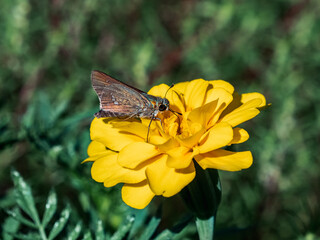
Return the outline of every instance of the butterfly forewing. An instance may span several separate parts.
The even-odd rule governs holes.
[[[111,77],[104,73],[97,71],[93,71],[91,75],[92,85],[98,96],[100,101],[100,112],[96,113],[96,117],[138,117],[141,115],[141,111],[150,111],[151,117],[153,112],[152,105],[146,96],[149,96],[145,93],[135,88],[129,86]]]

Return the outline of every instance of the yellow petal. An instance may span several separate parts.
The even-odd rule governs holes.
[[[127,183],[137,183],[142,181],[146,179],[145,172],[145,168],[138,169],[134,170],[129,170],[131,169],[124,168],[118,164],[117,160],[118,154],[110,151],[106,155],[96,160],[93,164],[91,170],[91,174],[93,179],[98,182],[104,182],[104,187],[111,187],[117,184],[122,182]]]
[[[231,94],[233,94],[234,90],[234,87],[229,83],[223,80],[210,80],[209,82],[212,86],[213,84],[213,88],[222,88]]]
[[[233,95],[221,88],[218,88],[210,90],[209,89],[206,101],[211,101],[216,102],[216,108],[210,119],[211,120],[207,123],[207,127],[213,126],[219,119],[222,113],[230,104],[233,100]]]
[[[87,162],[94,161],[98,158],[99,158],[103,155],[107,154],[110,150],[107,150],[105,146],[101,143],[96,141],[92,141],[89,145],[87,151],[89,157],[82,162],[82,163]]]
[[[146,180],[142,182],[137,184],[125,184],[122,188],[122,198],[125,203],[131,207],[138,209],[142,209],[146,207],[148,205],[155,195],[151,190]]]
[[[231,142],[230,141],[229,145],[233,144],[237,144],[242,143],[248,140],[249,139],[249,135],[247,131],[241,128],[234,128],[233,131],[233,138]]]
[[[218,123],[210,129],[208,133],[200,140],[200,143],[198,149],[200,153],[205,153],[222,147],[226,146],[230,143],[233,138],[233,131],[232,127],[228,124],[224,123]]]
[[[174,148],[167,152],[168,156],[167,162],[167,166],[170,168],[174,168],[179,169],[187,168],[191,163],[194,155],[193,154],[192,149],[185,147],[181,146],[181,147]]]
[[[171,109],[179,113],[184,113],[186,111],[185,106],[184,98],[182,94],[181,94],[177,91],[176,90],[176,85],[171,89],[173,90],[169,90],[167,94],[167,99],[169,100],[170,104],[170,109]]]
[[[203,169],[210,168],[211,168],[228,171],[240,171],[238,170],[249,168],[252,164],[253,159],[250,151],[239,152],[235,152],[227,151],[222,149],[218,149],[207,153],[195,156],[195,159],[198,163]]]
[[[251,93],[241,94],[241,102],[244,103],[248,102],[253,99],[260,99],[261,101],[260,105],[257,107],[262,107],[266,105],[266,101],[265,97],[261,94],[256,92]]]
[[[163,136],[150,134],[149,140],[149,144],[150,143],[154,145],[158,145],[165,144],[166,141],[167,143],[168,139],[164,137]]]
[[[174,195],[179,192],[194,179],[195,175],[195,170],[193,162],[191,162],[190,167],[183,169],[179,169],[169,168],[166,163],[167,157],[168,156],[164,155],[152,164],[147,167],[146,173],[149,184],[152,191],[157,195],[162,195],[165,197],[169,197]]]
[[[187,88],[190,82],[188,81],[184,82],[181,82],[174,85],[175,92],[176,91],[180,93],[180,94],[184,96]]]
[[[190,82],[189,83],[185,91],[185,97],[184,95],[186,107],[187,108],[186,111],[189,111],[195,108],[199,107],[203,105],[204,100],[208,86],[208,82],[202,79],[197,79]]]
[[[216,104],[216,109],[220,109],[220,106],[223,105],[225,109],[232,101],[233,99],[233,95],[224,89],[220,88],[212,88],[214,89],[210,89],[207,91],[207,95],[204,104],[205,104],[209,103],[213,101],[217,101]]]
[[[162,144],[158,145],[156,145],[160,151],[164,152],[164,153],[171,150],[173,148],[175,148],[179,146],[179,142],[174,139],[175,138],[170,138],[169,140]]]
[[[96,118],[92,121],[90,131],[91,139],[102,143],[108,148],[116,151],[120,151],[123,147],[133,142],[144,141],[144,139],[136,135],[126,132],[121,131],[120,129],[114,128],[112,124],[108,123],[109,120],[104,118]]]
[[[266,106],[266,102],[265,98],[262,94],[258,93],[248,93],[239,95],[237,92],[234,92],[233,95],[233,100],[221,115],[221,118],[230,113],[241,106],[251,101],[252,100],[257,99],[258,101],[256,102],[259,103],[255,107],[260,109]],[[259,101],[258,98],[259,99],[261,100]]]
[[[161,97],[163,98],[168,90],[169,88],[169,86],[165,84],[162,84],[155,86],[151,88],[148,92],[148,94],[155,96]]]
[[[119,130],[119,133],[124,133],[128,134],[128,133],[139,136],[144,139],[147,137],[148,127],[143,124],[139,122],[122,121],[120,122],[112,122],[113,129],[114,128],[115,128]]]
[[[158,149],[154,145],[144,142],[136,142],[129,144],[123,148],[122,149],[119,153],[118,160],[118,162],[121,166],[132,169],[136,168],[137,166],[145,161],[154,157],[160,154],[161,154]]]
[[[226,122],[233,126],[233,127],[238,125],[254,117],[260,113],[260,112],[257,108],[261,103],[261,99],[253,99],[245,103],[230,113],[226,115],[221,119],[218,121],[222,122]]]

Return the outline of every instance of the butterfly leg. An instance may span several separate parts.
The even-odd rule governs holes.
[[[150,128],[152,121],[155,117],[153,115],[148,126],[147,136],[146,141],[147,143],[148,141],[149,136]]]
[[[163,124],[162,125],[162,120],[160,118],[154,117],[152,118],[158,120],[159,120],[163,131],[164,131]]]

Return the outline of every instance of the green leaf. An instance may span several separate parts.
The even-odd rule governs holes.
[[[163,240],[172,239],[174,237],[174,233],[167,229],[165,230],[154,239],[157,240]]]
[[[123,225],[119,227],[118,231],[114,233],[114,234],[111,238],[111,240],[119,240],[123,239],[126,234],[128,233],[132,226],[135,219],[135,217],[131,215],[128,215]]]
[[[146,229],[143,233],[140,238],[142,240],[151,239],[151,238],[153,234],[157,228],[161,220],[161,218],[159,218],[153,217],[149,223]]]
[[[160,233],[155,239],[157,240],[168,239],[172,239],[175,237],[177,237],[177,239],[183,239],[183,234],[182,232],[187,226],[193,218],[193,216],[188,215],[184,217],[179,221],[179,222],[170,229],[167,229]],[[180,236],[181,238],[178,237]]]
[[[52,190],[49,194],[45,207],[45,211],[43,216],[42,223],[43,228],[45,228],[49,222],[52,218],[55,212],[56,212],[57,206],[57,200],[56,193],[53,191]]]
[[[128,238],[131,239],[135,238],[141,230],[141,229],[145,228],[145,225],[144,225],[148,216],[148,208],[141,209],[136,209],[132,208],[131,210],[130,208],[130,212],[135,218],[134,222],[130,230],[130,232]]]
[[[13,180],[15,187],[16,202],[23,211],[31,217],[36,224],[40,224],[39,217],[35,205],[31,190],[29,186],[23,179],[17,171],[13,170],[11,173],[11,176]]]
[[[6,218],[2,226],[3,227],[2,238],[4,240],[12,240],[13,238],[13,236],[12,235],[16,233],[19,228],[20,224],[21,223],[14,218],[10,216]]]
[[[27,219],[23,216],[21,214],[18,208],[16,208],[12,210],[8,210],[7,213],[9,215],[13,218],[17,220],[19,222],[25,224],[25,225],[30,227],[33,228],[37,228],[37,224],[36,226],[34,223]]]
[[[97,222],[97,227],[95,237],[96,235],[96,240],[104,240],[105,238],[105,236],[103,228],[102,221],[100,220],[98,221]]]
[[[68,235],[67,240],[74,240],[78,238],[81,232],[82,226],[81,222],[78,222],[78,223],[74,228]]]
[[[13,234],[14,238],[14,239],[29,240],[39,240],[41,239],[39,235],[40,234],[38,234],[35,232],[30,232],[27,234]]]
[[[134,236],[137,236],[139,231],[145,227],[145,225],[144,225],[148,216],[148,208],[146,208],[141,210],[135,209],[130,209],[131,214],[135,216],[135,220],[130,230],[130,232],[128,238],[131,239],[136,237]]]
[[[54,224],[48,238],[50,240],[54,239],[63,229],[65,225],[69,218],[70,214],[70,207],[68,206],[62,211],[60,219],[56,222]]]
[[[90,231],[86,232],[83,238],[83,240],[92,240],[92,236],[90,232],[88,232]]]
[[[215,217],[213,216],[207,219],[203,219],[197,218],[196,221],[196,226],[198,231],[199,239],[202,240],[213,239],[214,237],[214,231]]]

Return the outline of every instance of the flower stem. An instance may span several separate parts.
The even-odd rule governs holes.
[[[198,231],[199,239],[202,240],[207,240],[214,239],[214,230],[215,220],[215,216],[210,217],[212,218],[207,219],[203,219],[197,218],[196,221],[196,226]]]
[[[194,161],[195,166],[196,170],[196,176],[194,180],[186,187],[179,193],[186,205],[196,218],[196,224],[200,240],[209,239],[213,239],[214,233],[214,226],[217,212],[221,199],[221,185],[219,177],[218,170],[214,169],[208,169],[204,170]]]

